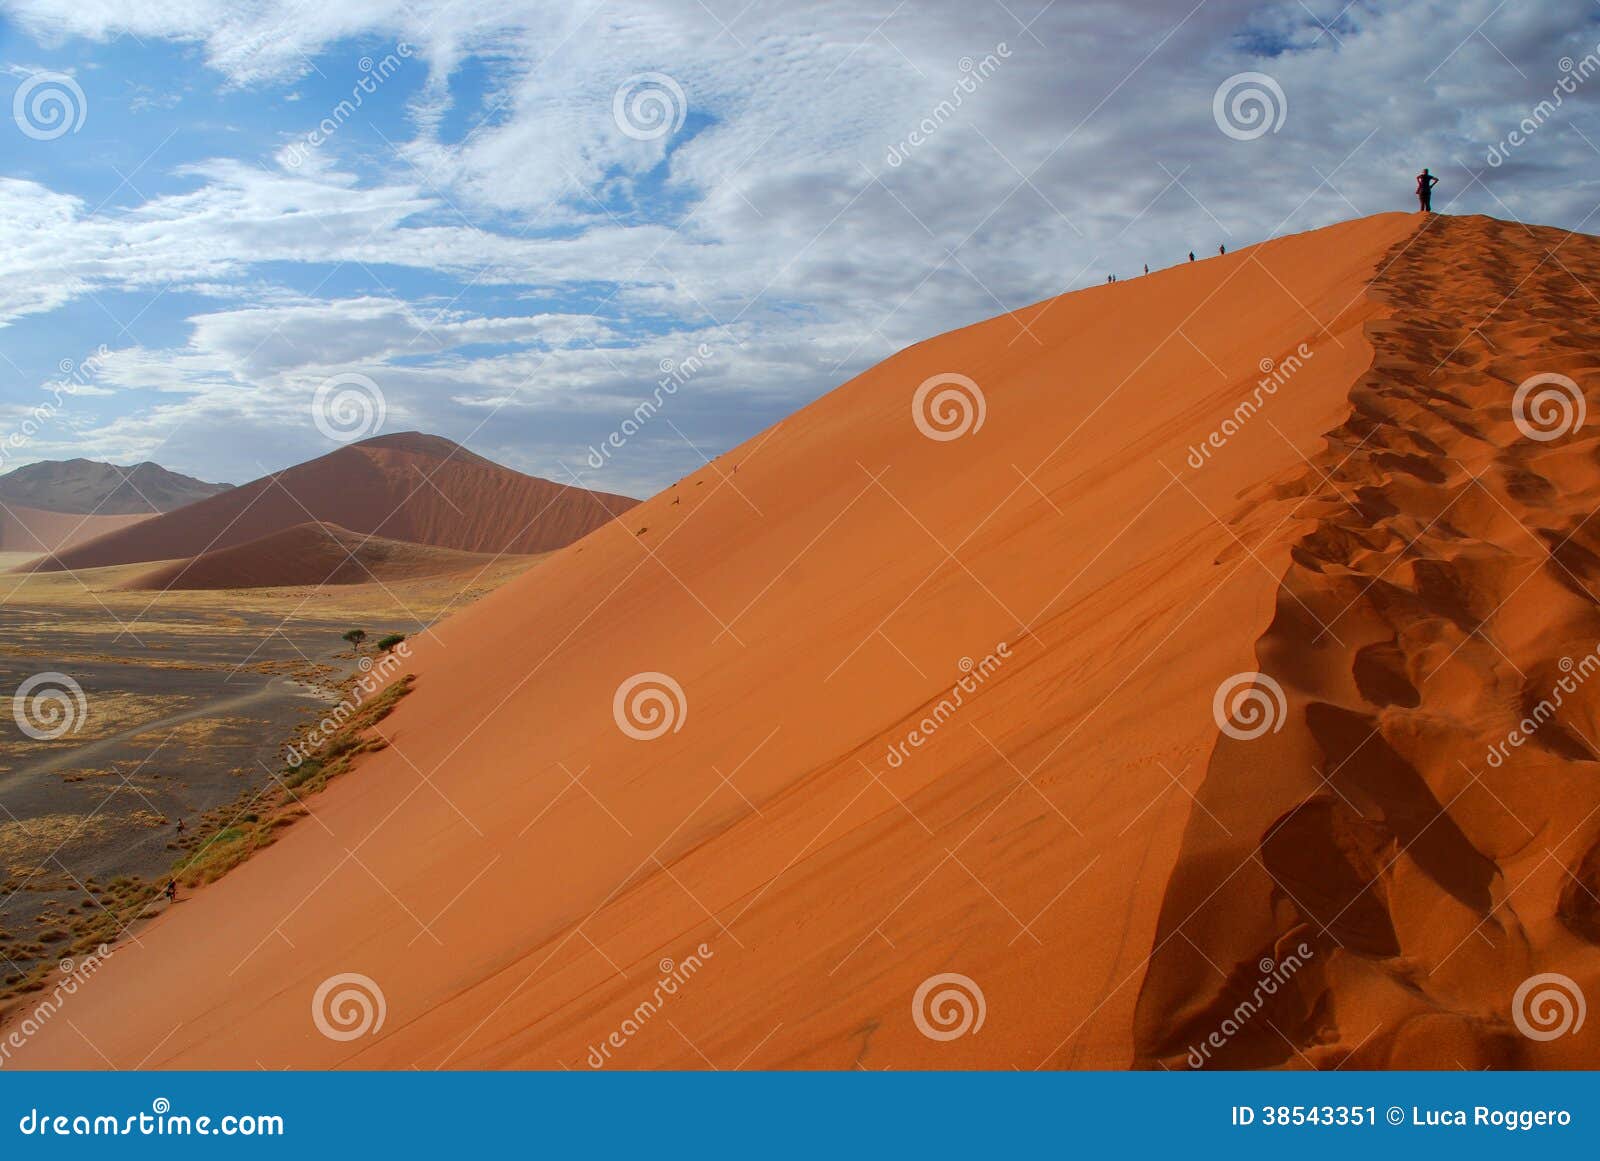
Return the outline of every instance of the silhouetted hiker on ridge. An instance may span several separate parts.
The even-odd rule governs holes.
[[[1188,254],[1188,259],[1191,263],[1195,261],[1195,253],[1191,250]]]
[[[1416,193],[1419,200],[1421,212],[1431,213],[1431,195],[1433,187],[1438,184],[1438,179],[1431,174],[1426,166],[1417,177]]]
[[[1226,252],[1225,244],[1219,244],[1219,256],[1225,256]]]
[[[1149,271],[1148,263],[1143,264],[1143,271],[1145,275],[1148,275]]]

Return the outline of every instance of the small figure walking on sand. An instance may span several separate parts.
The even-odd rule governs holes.
[[[176,880],[169,880],[164,892],[169,904],[175,903],[177,891]]]
[[[1191,250],[1188,254],[1188,259],[1191,263],[1195,261],[1195,253]]]
[[[1226,252],[1225,244],[1219,244],[1219,256],[1225,256]]]
[[[1148,275],[1149,271],[1148,263],[1144,263],[1143,268],[1144,275]]]
[[[1439,180],[1425,167],[1417,177],[1416,192],[1420,206],[1420,212],[1431,213],[1431,196],[1433,187],[1437,185]]]

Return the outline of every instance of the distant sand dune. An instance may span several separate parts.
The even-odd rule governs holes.
[[[631,499],[559,484],[518,473],[474,454],[448,440],[412,432],[372,438],[151,519],[134,532],[116,532],[79,544],[36,566],[41,571],[180,559],[243,544],[311,521],[333,524],[363,534],[469,552],[527,554],[547,551],[571,543],[637,503]]]
[[[0,506],[0,552],[24,552],[38,554],[61,551],[83,543],[101,535],[130,527],[149,519],[149,515],[83,515],[42,510],[16,505]]]
[[[1310,957],[1209,1064],[1595,1063],[1594,1029],[1541,1046],[1506,1033],[1518,982],[1543,969],[1595,984],[1600,801],[1586,739],[1600,737],[1589,690],[1498,770],[1483,755],[1571,657],[1595,647],[1600,538],[1585,522],[1600,495],[1592,435],[1542,445],[1514,437],[1511,392],[1533,370],[1594,377],[1579,276],[1600,275],[1600,242],[1486,222],[1386,214],[1027,307],[906,349],[416,640],[417,689],[381,727],[392,744],[312,801],[317,819],[139,932],[15,1058],[20,1066],[570,1067],[891,1068],[1172,1066],[1239,1010],[1228,1002],[1306,943]],[[345,972],[369,976],[386,998],[383,1028],[344,1041],[319,1034],[310,1010],[320,984]],[[1284,690],[1278,730],[1244,742],[1220,732],[1212,701],[1231,679],[1262,670]],[[983,1026],[946,1039],[913,1002],[940,978],[982,1000]],[[664,718],[630,719],[626,691],[655,687]],[[966,395],[969,408],[922,409],[942,389]],[[1240,407],[1293,362],[1257,411]]]
[[[118,588],[138,590],[197,589],[228,589],[355,584],[410,579],[484,567],[495,559],[493,555],[462,552],[361,535],[331,524],[306,523],[239,545],[206,553],[194,558],[158,567],[119,584]]]

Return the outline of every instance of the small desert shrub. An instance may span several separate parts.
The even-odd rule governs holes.
[[[383,738],[369,735],[368,731],[391,712],[398,700],[410,691],[414,678],[407,674],[387,686],[376,698],[364,705],[311,757],[304,759],[299,766],[286,769],[277,780],[259,794],[251,809],[209,836],[205,836],[191,855],[174,865],[172,877],[188,887],[215,881],[260,849],[275,842],[281,829],[309,812],[297,801],[302,795],[319,791],[332,778],[347,770],[357,755],[382,749],[387,744]]]

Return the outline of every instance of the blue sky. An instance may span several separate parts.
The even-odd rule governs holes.
[[[382,410],[382,431],[427,429],[528,472],[632,494],[650,493],[911,341],[1117,274],[1381,210],[1410,208],[1411,175],[1424,163],[1440,174],[1439,207],[1593,230],[1600,196],[1600,76],[1577,78],[1600,51],[1595,3],[1076,3],[583,3],[127,3],[0,0],[0,240],[0,466],[78,455],[124,463],[151,458],[180,471],[234,483],[331,450],[379,411],[357,407],[346,425],[316,422],[331,380]],[[1275,129],[1225,128],[1214,100],[1231,77],[1264,73]],[[588,455],[691,356],[667,407],[595,471]],[[1507,150],[1507,134],[1530,117],[1535,128]],[[67,366],[78,390],[51,390]],[[1560,105],[1537,111],[1567,78]]]

